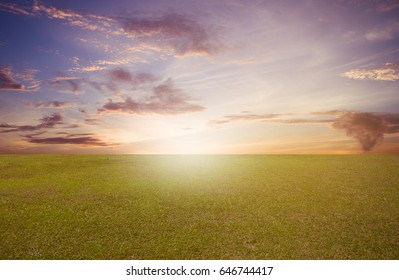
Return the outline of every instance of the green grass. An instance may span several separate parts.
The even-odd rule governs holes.
[[[298,155],[256,156],[191,156],[95,155],[0,155],[0,259],[399,259],[399,155],[302,156]]]

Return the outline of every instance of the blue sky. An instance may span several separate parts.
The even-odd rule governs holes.
[[[399,5],[397,1],[259,1],[0,1],[0,153],[269,153],[399,153],[399,101],[398,92],[399,70]]]

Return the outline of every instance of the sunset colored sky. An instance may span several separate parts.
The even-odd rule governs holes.
[[[224,154],[333,153],[399,153],[399,2],[395,0],[303,0],[254,0],[194,1],[189,0],[41,1],[0,1],[0,153],[220,153]]]

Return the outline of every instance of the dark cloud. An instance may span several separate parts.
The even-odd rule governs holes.
[[[0,129],[9,129],[17,127],[14,125],[10,125],[5,123],[1,123],[0,125]]]
[[[40,144],[66,144],[86,146],[107,146],[118,145],[114,143],[107,143],[96,137],[96,135],[87,133],[81,134],[58,133],[65,136],[38,138],[33,135],[29,135],[25,136],[26,140],[31,143]]]
[[[127,69],[117,68],[118,69],[113,69],[109,71],[110,75],[110,77],[113,81],[124,82],[130,83],[136,85],[151,82],[158,80],[158,78],[148,73],[142,73],[144,72],[136,73],[132,73],[128,70]]]
[[[62,123],[62,121],[63,117],[58,113],[55,113],[48,116],[46,116],[41,119],[40,118],[41,124],[37,125],[41,128],[51,128],[58,124]]]
[[[0,125],[0,133],[18,132],[27,131],[33,131],[52,128],[57,125],[62,123],[63,117],[58,113],[54,113],[52,114],[44,117],[40,119],[40,123],[36,125],[26,125],[20,126],[16,125],[12,125],[4,123]]]
[[[170,48],[178,55],[211,55],[215,53],[218,48],[216,43],[208,28],[206,28],[193,19],[181,14],[173,13],[168,13],[159,17],[147,18],[140,18],[128,17],[118,18],[127,36],[139,40],[151,39],[151,43],[156,43],[162,48]]]
[[[378,144],[383,142],[384,134],[391,133],[395,133],[399,132],[399,114],[378,114],[363,112],[350,112],[341,116],[332,123],[331,127],[335,129],[341,129],[345,130],[347,135],[356,138],[360,142],[363,151],[369,151]]]
[[[124,101],[118,102],[114,102],[110,99],[102,108],[98,109],[98,113],[116,113],[139,114],[146,114],[150,113],[159,114],[179,114],[191,112],[195,112],[204,110],[204,107],[189,102],[189,98],[179,89],[176,88],[170,78],[163,83],[153,88],[152,95],[140,101],[133,100],[131,97],[127,97]]]
[[[103,107],[98,110],[100,112],[106,112],[110,113],[111,112],[123,112],[133,114],[142,112],[141,111],[140,104],[136,102],[130,97],[129,97],[124,100],[125,101],[119,102],[113,102],[112,99],[109,99],[108,103],[106,103]]]
[[[25,90],[25,86],[17,82],[12,76],[12,72],[10,68],[8,68],[0,66],[0,90]]]
[[[133,80],[133,76],[129,71],[122,69],[115,69],[110,71],[111,78],[115,79],[119,81],[126,82],[130,82]]]

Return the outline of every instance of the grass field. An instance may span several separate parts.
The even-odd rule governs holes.
[[[325,155],[227,156],[83,155],[0,155],[0,259],[399,259],[399,155]]]

